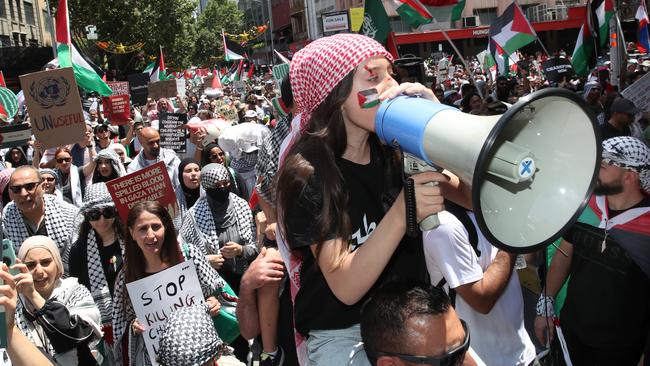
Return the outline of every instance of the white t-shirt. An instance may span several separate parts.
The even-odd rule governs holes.
[[[524,326],[523,311],[523,299],[517,274],[513,273],[504,292],[488,314],[481,314],[475,310],[457,293],[455,308],[460,318],[466,321],[470,330],[472,347],[487,365],[528,365],[535,357],[535,348]],[[431,283],[435,285],[444,277],[449,287],[454,288],[481,280],[485,272],[499,251],[487,241],[478,228],[473,213],[468,213],[477,229],[478,239],[478,248],[482,255],[478,258],[468,239],[468,232],[460,221],[449,212],[439,212],[440,227],[423,234],[425,256],[427,268],[431,278]]]

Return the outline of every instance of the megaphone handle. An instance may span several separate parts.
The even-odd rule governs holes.
[[[420,222],[419,226],[420,228],[423,232],[435,229],[436,228],[440,225],[439,219],[437,214],[434,214],[427,217]],[[438,184],[436,183],[430,182],[425,185],[430,186],[434,186]]]

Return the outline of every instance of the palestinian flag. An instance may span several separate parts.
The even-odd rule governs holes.
[[[214,89],[223,89],[222,85],[220,81],[220,76],[218,73],[216,68],[214,68],[213,73],[213,78],[211,84],[211,88]]]
[[[489,39],[488,49],[484,60],[484,64],[487,69],[493,71],[493,79],[496,79],[496,74],[503,75],[508,75],[510,67],[509,57],[499,45],[493,40]]]
[[[6,82],[2,71],[0,71],[0,87],[6,87]]]
[[[588,2],[584,22],[580,30],[572,56],[571,61],[576,74],[580,76],[586,76],[592,67],[594,67],[596,62],[595,47],[594,43],[597,36],[595,32],[590,5]]]
[[[247,79],[251,79],[253,77],[255,69],[255,66],[253,62],[251,62],[249,69],[247,73]]]
[[[520,48],[535,41],[536,35],[532,27],[523,13],[520,7],[514,1],[495,22],[491,25],[489,35],[507,54],[512,54]]]
[[[614,9],[613,0],[594,0],[591,5],[592,8],[595,12],[595,16],[594,20],[596,21],[598,28],[598,36],[600,40],[600,47],[605,47],[608,42],[609,38],[609,23],[611,18],[614,14]],[[645,1],[641,1],[642,4]]]
[[[648,53],[650,50],[650,42],[648,30],[648,25],[649,21],[647,11],[643,0],[638,7],[635,18],[638,20],[637,39],[636,47],[640,53]]]
[[[282,97],[274,97],[271,101],[271,103],[273,107],[278,113],[279,117],[285,117],[289,114],[289,110],[283,102],[281,98]]]
[[[425,6],[418,0],[389,0],[386,4],[392,7],[395,12],[400,15],[401,19],[403,20],[413,28],[417,28],[421,25],[431,23],[433,18]]]
[[[579,223],[601,228],[608,227],[607,233],[622,247],[623,247],[629,256],[649,278],[650,276],[650,208],[644,207],[628,210],[623,213],[608,219],[608,205],[606,196],[592,196],[586,208],[578,219]],[[606,244],[601,250],[607,250]]]
[[[379,95],[377,89],[373,88],[358,92],[357,96],[360,107],[365,109],[372,108],[380,104]]]
[[[151,82],[166,80],[166,69],[162,47],[161,45],[159,48],[159,54],[151,69],[149,73]]]
[[[424,5],[434,7],[451,7],[451,21],[459,21],[462,17],[462,13],[465,7],[466,0],[420,0]]]
[[[69,25],[70,24],[67,0],[59,0],[56,15],[56,31],[57,53],[59,68],[72,67],[74,72],[76,83],[82,88],[90,91],[94,91],[103,96],[110,96],[112,92],[111,88],[102,80],[100,75],[97,74],[93,68],[77,50],[72,43]]]
[[[226,61],[240,60],[244,58],[244,54],[246,53],[244,49],[241,45],[236,42],[229,40],[222,29],[222,34],[224,50],[225,60]]]

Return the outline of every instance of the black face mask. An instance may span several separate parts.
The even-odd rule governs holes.
[[[219,203],[223,203],[227,201],[230,193],[229,187],[221,187],[223,188],[218,188],[206,189],[206,193],[210,198]]]

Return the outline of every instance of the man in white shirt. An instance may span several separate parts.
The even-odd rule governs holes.
[[[178,167],[181,161],[173,150],[160,147],[160,136],[157,130],[151,127],[146,127],[139,131],[138,137],[139,141],[142,146],[142,149],[129,165],[127,169],[128,174],[149,166],[160,161],[164,162],[171,181],[175,190],[179,183],[178,178]]]
[[[472,246],[468,230],[459,219],[448,211],[439,212],[440,227],[423,234],[425,257],[432,284],[440,284],[443,277],[450,289],[456,291],[455,307],[459,317],[466,321],[472,335],[472,347],[483,361],[488,365],[513,365],[524,366],[537,364],[535,348],[524,326],[522,293],[518,277],[512,274],[516,255],[499,250],[490,244],[478,229],[473,213],[458,209],[457,215],[466,214],[464,222],[473,224],[476,234],[476,251]]]

